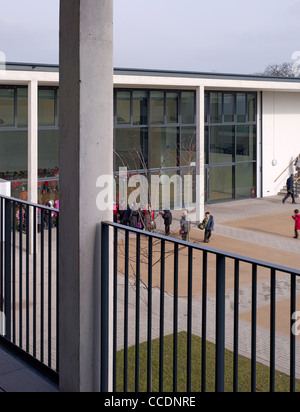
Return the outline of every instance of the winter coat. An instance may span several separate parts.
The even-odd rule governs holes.
[[[206,221],[204,218],[203,224],[205,228],[205,230],[214,230],[214,220],[213,216],[210,216],[210,217],[208,221],[206,225]]]
[[[190,231],[190,222],[187,221],[185,217],[182,217],[180,221],[180,224],[182,232],[188,234]]]
[[[171,226],[172,222],[172,212],[171,214],[170,210],[164,210],[164,215],[161,216],[163,217],[165,226]]]
[[[130,215],[129,222],[130,227],[132,227],[138,229],[139,216],[139,212],[134,210],[132,210]]]
[[[295,178],[291,177],[287,180],[287,188],[288,192],[290,191],[294,192],[294,179]]]
[[[300,230],[300,215],[295,215],[297,216],[292,216],[292,217],[295,221],[295,230]]]

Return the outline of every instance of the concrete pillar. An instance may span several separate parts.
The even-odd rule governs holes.
[[[95,186],[98,178],[103,175],[113,175],[113,0],[61,0],[60,20],[60,217],[59,280],[60,362],[60,391],[98,391],[100,386],[100,324],[99,319],[100,303],[100,275],[96,269],[100,267],[100,246],[95,251],[96,233],[96,225],[105,220],[112,220],[112,211],[100,211],[95,202],[100,189]]]
[[[205,195],[205,91],[204,86],[200,86],[197,89],[196,97],[197,95],[197,162],[196,171],[197,175],[196,186],[196,205],[197,203],[196,212],[196,220],[201,222],[204,218],[205,209],[204,211]]]
[[[38,85],[37,81],[30,81],[28,87],[28,195],[27,200],[33,203],[37,203],[38,197]]]

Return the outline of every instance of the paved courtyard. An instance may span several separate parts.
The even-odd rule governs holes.
[[[209,247],[296,269],[300,269],[300,240],[294,240],[294,222],[291,217],[296,205],[287,204],[283,205],[279,196],[271,198],[239,201],[206,206],[215,217],[216,225]],[[289,375],[290,349],[290,276],[278,273],[276,285],[276,369]],[[270,361],[270,271],[260,270],[258,274],[258,301],[257,361],[268,366]],[[251,358],[251,305],[252,301],[251,270],[250,265],[240,268],[240,314],[239,325],[240,331],[239,354]],[[226,287],[226,348],[233,351],[233,310],[234,306],[233,267],[228,264]],[[187,331],[187,252],[182,252],[180,269],[179,290],[179,331]],[[173,301],[172,258],[166,266],[165,325],[164,335],[173,334]],[[216,307],[215,290],[215,276],[208,271],[208,326],[207,335],[209,341],[215,342],[215,311]],[[193,334],[201,336],[202,294],[202,284],[200,276],[198,280],[194,278],[193,291]],[[160,293],[159,286],[159,268],[153,276],[153,339],[159,337]],[[118,349],[123,349],[124,285],[124,278],[120,275],[118,291],[118,334]],[[129,346],[135,344],[135,282],[133,277],[130,282],[129,297]],[[141,290],[142,301],[140,342],[147,341],[147,287],[143,286]],[[201,244],[204,235],[199,229],[193,228],[190,235],[190,241]],[[174,213],[172,232],[177,235],[179,228],[179,215]],[[196,272],[202,266],[201,257],[194,254],[193,264]],[[300,359],[298,355],[296,369],[296,377],[300,380]],[[141,268],[143,283],[147,285],[147,275]],[[300,295],[300,277],[297,283],[297,295]],[[300,339],[297,337],[297,355],[300,349]],[[298,297],[297,308],[300,312],[300,302]],[[210,265],[215,267],[215,262]],[[170,268],[170,276],[167,275]]]

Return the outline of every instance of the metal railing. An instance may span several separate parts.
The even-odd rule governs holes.
[[[291,330],[295,323],[292,316],[296,311],[297,285],[300,271],[212,249],[201,245],[142,231],[112,223],[101,223],[102,284],[101,289],[101,337],[101,377],[102,391],[168,391],[179,392],[182,367],[185,376],[184,391],[208,391],[213,379],[214,391],[221,392],[225,390],[225,375],[228,365],[226,346],[231,350],[232,375],[230,385],[232,391],[237,392],[240,387],[241,354],[249,358],[249,391],[257,391],[258,361],[269,367],[267,389],[274,393],[276,386],[276,369],[281,368],[278,364],[283,356],[288,377],[288,391],[296,391],[296,376],[300,375],[296,360],[296,337]],[[277,335],[278,325],[276,321],[279,313],[277,295],[282,299],[283,289],[288,301],[286,346],[282,347]],[[267,327],[261,325],[260,308],[265,313],[267,303],[269,323]],[[209,341],[213,343],[213,361],[207,357]],[[180,334],[183,330],[185,344],[182,350]],[[208,377],[211,367],[215,368],[214,378]],[[196,333],[202,338],[201,345],[194,337]],[[166,356],[166,345],[173,347]],[[201,352],[197,356],[197,365],[195,365],[195,351]],[[244,313],[250,318],[244,321]],[[113,256],[113,267],[109,264]],[[195,386],[195,379],[201,385]],[[142,387],[143,375],[146,380]],[[113,283],[109,281],[111,272]],[[194,367],[198,368],[195,376]],[[165,367],[168,361],[168,372]],[[181,358],[185,359],[182,366]]]
[[[20,200],[0,196],[0,235],[1,239],[0,258],[0,310],[5,314],[5,325],[4,332],[0,338],[1,343],[5,344],[35,364],[41,367],[55,378],[57,378],[59,369],[58,348],[58,245],[59,211],[54,209]]]

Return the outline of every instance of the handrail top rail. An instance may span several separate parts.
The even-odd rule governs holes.
[[[30,202],[15,198],[2,195],[0,195],[0,199],[8,200],[24,205],[26,205],[42,209],[57,213],[59,213],[59,210],[54,208],[50,208],[50,207],[39,204],[32,203]]]
[[[278,182],[277,181],[288,169],[300,156],[300,152],[295,158],[287,167],[275,180],[274,183]]]
[[[160,234],[149,232],[145,232],[145,231],[116,223],[104,221],[99,224],[101,225],[108,226],[120,229],[126,231],[142,235],[156,239],[167,241],[171,243],[177,244],[182,246],[191,247],[194,249],[208,252],[217,255],[221,255],[228,258],[238,260],[242,262],[252,264],[269,269],[273,269],[280,272],[291,274],[298,276],[300,276],[300,270],[263,261],[239,255],[232,253],[210,248],[206,246],[193,243],[179,239],[165,236]]]

